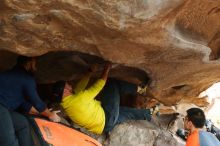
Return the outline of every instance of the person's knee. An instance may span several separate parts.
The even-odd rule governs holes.
[[[5,108],[0,105],[0,116],[1,114],[0,119],[0,123],[2,124],[5,123],[3,124],[7,124],[11,123],[11,116],[9,110]]]
[[[26,117],[24,117],[23,122],[23,124],[24,126],[29,128],[30,126],[29,122]]]
[[[15,131],[25,130],[29,130],[30,129],[30,125],[28,119],[24,116],[20,114],[16,113],[15,112],[12,116],[13,123],[14,125]]]
[[[0,125],[1,123],[0,129],[1,133],[0,134],[0,141],[1,145],[6,146],[18,146],[18,142],[16,137],[15,134],[14,125],[13,125],[11,116],[9,111],[7,111],[9,110],[1,106],[0,107]]]
[[[22,124],[21,123],[19,128],[24,129],[29,129],[30,127],[29,121],[28,121],[26,117],[22,116],[22,120],[21,118]]]
[[[0,105],[0,114],[2,119],[5,115],[9,116],[9,112],[8,109],[5,108]]]

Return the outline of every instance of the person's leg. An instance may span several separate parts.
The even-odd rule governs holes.
[[[127,120],[146,120],[151,121],[151,113],[149,109],[138,109],[126,107],[120,107],[119,112],[120,110],[119,115],[119,117],[117,123],[121,123]]]
[[[6,108],[1,105],[0,106],[0,146],[19,146],[17,138],[15,134],[15,130],[13,126],[13,124],[10,113]]]
[[[16,112],[10,112],[12,119],[12,120],[14,127],[16,136],[17,134],[18,141],[20,146],[32,146],[33,144],[30,128],[30,125],[26,117],[21,114],[20,114]]]
[[[120,98],[118,86],[115,80],[108,80],[102,92],[101,96],[101,100],[102,106],[105,112],[105,118],[106,116],[104,132],[108,132],[112,130],[117,122],[118,120],[119,112]]]

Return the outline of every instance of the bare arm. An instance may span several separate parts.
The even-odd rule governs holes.
[[[93,64],[92,67],[91,65],[88,71],[84,76],[76,85],[74,89],[75,94],[76,93],[79,93],[80,91],[85,90],[85,89],[87,86],[93,73],[96,72],[98,67],[97,64]]]
[[[43,112],[39,113],[42,115],[49,118],[50,120],[55,122],[59,122],[60,120],[59,121],[60,117],[55,113],[48,110],[50,109],[46,108]]]
[[[112,65],[109,64],[105,65],[103,72],[100,79],[99,79],[92,85],[86,90],[83,90],[85,91],[81,94],[85,94],[83,96],[88,98],[90,99],[94,99],[103,88],[105,84],[108,77],[108,74],[110,70],[111,66]]]
[[[32,106],[29,112],[29,114],[38,115],[40,113],[36,110],[37,109]]]
[[[57,111],[52,111],[52,112],[48,110],[50,109],[46,108],[43,112],[40,113],[36,110],[37,109],[32,106],[29,112],[29,114],[38,115],[42,115],[49,118],[51,121],[56,122],[60,122],[61,119],[60,118],[57,114]]]
[[[106,81],[108,77],[109,72],[111,68],[111,64],[107,64],[106,66],[105,64],[104,70],[102,74],[101,78]]]
[[[74,89],[74,93],[78,93],[83,90],[85,90],[86,86],[87,86],[90,79],[92,73],[90,72],[89,72],[85,75],[84,76],[76,85]]]

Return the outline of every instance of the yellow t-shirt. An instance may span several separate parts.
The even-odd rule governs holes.
[[[75,94],[73,94],[62,99],[61,105],[66,113],[70,118],[72,121],[81,126],[87,129],[87,130],[97,134],[101,134],[103,131],[105,124],[105,114],[100,102],[95,99],[94,99],[100,91],[101,91],[105,84],[105,80],[100,79],[95,82],[91,87],[85,90],[86,85],[87,86],[89,79],[89,77],[85,77],[87,78],[82,79],[77,85],[75,89]]]

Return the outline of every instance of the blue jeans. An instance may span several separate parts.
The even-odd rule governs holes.
[[[32,146],[34,145],[32,139],[30,131],[30,129],[28,121],[24,116],[16,112],[10,111],[0,104],[0,146]]]
[[[136,85],[124,81],[113,79],[109,79],[106,84],[101,94],[101,100],[102,106],[105,112],[105,116],[106,120],[105,121],[105,125],[104,132],[108,132],[112,130],[116,124],[122,123],[123,122],[127,120],[146,120],[150,121],[151,119],[150,109],[137,109],[133,108],[125,107],[120,106],[120,96],[124,94],[131,94],[136,95],[137,87]]]

